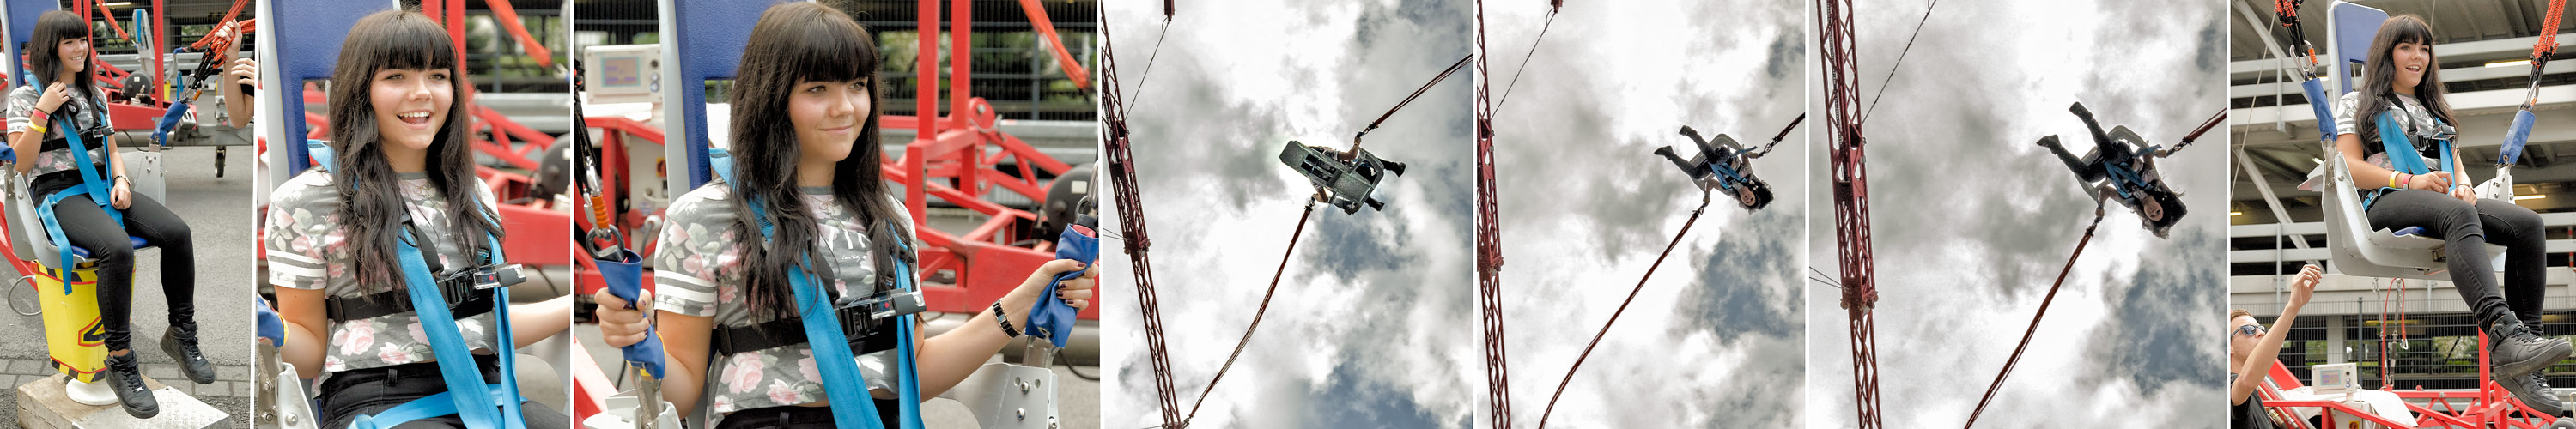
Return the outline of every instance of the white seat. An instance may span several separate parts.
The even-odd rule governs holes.
[[[2399,235],[2387,228],[2372,228],[2360,200],[2349,169],[2332,147],[2323,152],[2325,163],[2319,170],[2328,176],[2318,189],[2323,198],[2323,210],[2327,224],[2328,249],[2335,268],[2348,275],[2429,280],[2450,280],[2444,255],[2445,241],[2417,235]],[[2500,271],[2505,250],[2502,246],[2486,245],[2495,265],[2489,271]]]
[[[5,207],[5,216],[10,220],[8,242],[15,251],[13,256],[21,260],[33,260],[46,267],[63,268],[86,263],[87,251],[77,251],[76,259],[68,264],[62,261],[60,244],[53,242],[47,234],[43,221],[36,216],[35,204],[41,203],[29,188],[34,176],[12,170],[0,173],[0,182],[5,182],[5,195],[8,200]],[[166,204],[166,179],[159,152],[128,151],[120,154],[126,164],[135,192]],[[138,251],[151,248],[151,244],[135,240]]]

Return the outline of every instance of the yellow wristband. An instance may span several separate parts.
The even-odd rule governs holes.
[[[29,130],[40,135],[46,133],[49,129],[45,126],[41,125],[30,125]]]

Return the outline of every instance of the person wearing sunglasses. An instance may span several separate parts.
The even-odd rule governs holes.
[[[2302,268],[2291,284],[2289,301],[2281,311],[2273,327],[2267,331],[2247,310],[2235,309],[2229,315],[2230,422],[2228,427],[2240,429],[2267,429],[2277,427],[2273,415],[2254,394],[2258,391],[2265,376],[2276,361],[2285,339],[2301,309],[2310,299],[2322,276],[2322,268],[2311,263]]]

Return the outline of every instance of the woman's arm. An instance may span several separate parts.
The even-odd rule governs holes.
[[[948,332],[919,340],[916,359],[922,398],[935,397],[961,382],[984,364],[988,358],[1010,342],[1012,337],[1003,332],[991,311],[979,312],[962,325]],[[1082,268],[1082,263],[1071,260],[1054,260],[1040,267],[1019,287],[997,301],[1007,312],[1013,327],[1024,331],[1028,328],[1027,315],[1048,283],[1058,274]],[[1083,277],[1065,282],[1059,298],[1078,308],[1087,307],[1099,270],[1086,271]],[[875,391],[871,393],[891,398],[891,392]]]
[[[2451,150],[2451,156],[2454,172],[2452,176],[2454,185],[2449,187],[2446,192],[2461,200],[2472,204],[2476,204],[2477,198],[2471,184],[2475,183],[2471,177],[2466,173],[2465,158],[2461,157],[2455,145]]]
[[[224,57],[233,59],[217,81],[212,83],[219,88],[219,94],[225,102],[227,117],[229,124],[237,128],[249,126],[252,119],[254,103],[249,94],[242,93],[241,85],[256,85],[256,60],[252,58],[245,58],[240,55],[241,41],[237,40],[226,48]],[[217,30],[229,35],[236,31],[239,27]]]
[[[511,337],[516,347],[524,347],[553,336],[569,328],[573,306],[573,299],[571,295],[565,295],[543,301],[512,306],[508,315],[513,319]],[[498,299],[509,299],[506,295]]]
[[[28,132],[12,132],[7,135],[7,144],[18,159],[13,162],[12,169],[19,173],[26,173],[31,172],[35,164],[33,159],[39,152],[42,138],[40,133]]]
[[[2352,174],[2355,185],[2368,190],[2387,186],[2393,178],[2399,181],[2396,187],[2404,189],[2417,189],[2448,193],[2453,179],[2449,172],[2435,171],[2421,175],[2401,175],[2395,171],[2372,164],[2363,158],[2362,142],[2358,134],[2347,133],[2339,136],[2336,141],[2337,151]]]
[[[678,415],[689,415],[699,403],[711,364],[710,339],[714,325],[712,317],[689,316],[667,311],[655,311],[654,332],[663,342],[666,372],[661,387],[663,398],[672,403]],[[649,294],[643,300],[650,302]]]
[[[275,288],[279,316],[283,319],[287,333],[287,342],[279,347],[281,356],[287,363],[295,364],[299,378],[312,379],[321,374],[328,338],[325,334],[329,323],[323,310],[324,292],[317,289],[298,289],[280,286]]]
[[[2321,278],[2322,272],[2320,267],[2312,264],[2304,267],[2292,284],[2290,300],[2285,306],[2273,326],[2251,352],[2241,368],[2234,370],[2239,376],[2230,386],[2230,404],[2244,404],[2258,388],[2261,382],[2268,377],[2270,366],[2277,364],[2279,350],[2301,309],[2308,301]],[[2231,331],[2228,335],[2237,335]]]

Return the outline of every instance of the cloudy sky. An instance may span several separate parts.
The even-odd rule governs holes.
[[[1251,0],[1181,6],[1149,77],[1144,69],[1161,23],[1160,2],[1106,2],[1130,102],[1134,149],[1166,337],[1181,406],[1195,402],[1244,331],[1312,188],[1276,158],[1289,139],[1346,148],[1353,134],[1469,51],[1473,25],[1469,2],[1424,0],[1333,1]],[[1409,164],[1408,175],[1392,179],[1380,190],[1389,210],[1346,215],[1325,205],[1317,210],[1286,266],[1286,276],[1259,331],[1193,422],[1194,427],[1466,427],[1482,409],[1481,358],[1476,347],[1471,249],[1471,79],[1463,72],[1434,88],[1372,133],[1363,147],[1384,158]],[[1104,360],[1118,363],[1105,383],[1104,427],[1123,428],[1159,425],[1150,363],[1134,296],[1133,269],[1122,255],[1105,256],[1103,326],[1130,328],[1104,330]]]
[[[1723,132],[1749,144],[1764,142],[1802,112],[1805,5],[1793,0],[1717,3],[1685,1],[1571,2],[1560,12],[1533,54],[1528,53],[1547,15],[1545,1],[1488,1],[1486,23],[1493,89],[1499,99],[1527,54],[1528,68],[1497,113],[1498,172],[1506,259],[1504,277],[1514,419],[1517,427],[1536,427],[1546,402],[1579,354],[1686,221],[1701,195],[1684,174],[1650,151],[1668,145],[1685,154],[1696,148],[1676,131],[1685,124],[1712,138]],[[1719,193],[1565,389],[1549,427],[1798,427],[1804,361],[1799,318],[1805,193],[1804,134],[1792,134],[1772,156],[1754,161],[1754,172],[1771,183],[1781,199],[1760,212],[1747,212]]]
[[[2214,2],[2017,0],[1940,3],[1892,83],[1885,78],[1926,5],[1912,2],[1875,3],[1857,17],[1861,94],[1887,89],[1884,103],[1867,123],[1876,266],[1882,296],[1876,315],[1883,422],[1935,428],[1963,423],[2015,344],[2091,216],[2090,201],[2063,166],[2032,142],[2051,133],[2083,143],[2084,127],[2066,108],[2081,100],[2108,126],[2126,125],[2157,142],[2169,144],[2224,106],[2223,10]],[[2167,241],[2139,229],[2137,215],[2116,206],[2074,268],[2031,347],[1979,423],[1991,427],[2026,427],[2077,422],[2099,427],[2206,427],[2223,425],[2222,277],[2226,182],[2224,145],[2194,146],[2162,165],[2193,210]],[[1810,337],[1809,422],[1818,427],[1849,427],[1854,416],[1847,330],[1834,288],[1809,285],[1806,309]],[[1808,258],[1825,273],[1839,272],[1827,186],[1815,186],[1807,194],[1816,202]],[[1812,179],[1825,184],[1822,129],[1808,128],[1819,143],[1811,147]]]

